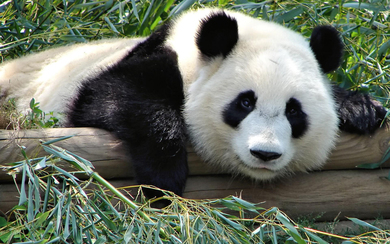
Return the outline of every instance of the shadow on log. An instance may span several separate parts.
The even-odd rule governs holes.
[[[320,220],[328,221],[334,219],[340,212],[340,217],[351,216],[363,219],[372,219],[377,217],[390,218],[390,181],[386,179],[390,169],[366,170],[357,170],[356,166],[365,163],[378,163],[389,146],[390,136],[390,130],[384,129],[371,136],[359,136],[347,134],[342,134],[329,160],[322,171],[293,175],[287,178],[267,184],[257,184],[247,179],[239,177],[235,178],[207,165],[189,148],[189,161],[190,173],[185,192],[183,197],[200,199],[213,198],[221,198],[230,195],[242,196],[242,198],[251,202],[266,202],[262,205],[266,208],[276,206],[292,217],[310,214],[324,213]],[[19,131],[0,131],[0,164],[8,163],[23,160],[18,145],[26,147],[27,156],[34,157],[46,154],[39,145],[39,139],[46,141],[65,136],[74,135],[73,137],[55,144],[93,162],[96,171],[117,186],[124,186],[134,184],[132,166],[125,161],[127,157],[120,142],[104,130],[88,128],[61,128],[54,129]],[[0,211],[5,212],[17,204],[17,198],[18,194],[11,177],[2,171],[0,175]],[[381,167],[387,169],[390,165],[390,160]]]

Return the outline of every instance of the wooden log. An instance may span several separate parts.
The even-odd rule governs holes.
[[[113,179],[133,177],[133,171],[130,163],[120,141],[115,138],[109,133],[103,130],[91,128],[60,128],[56,129],[35,130],[19,131],[12,131],[0,130],[0,165],[21,160],[23,159],[19,146],[24,146],[27,153],[31,158],[46,154],[39,145],[39,139],[47,141],[65,136],[74,135],[74,137],[55,144],[91,161],[101,175],[107,179]],[[380,161],[382,156],[389,146],[390,136],[390,130],[386,129],[382,129],[372,136],[360,136],[343,133],[340,137],[339,141],[328,162],[324,167],[325,170],[334,169],[350,169],[364,163],[376,163]],[[223,173],[227,173],[203,163],[190,146],[188,149],[188,158],[190,171],[190,175],[205,175]],[[0,182],[11,181],[11,177],[0,171]],[[390,160],[383,165],[383,167],[390,167]]]
[[[119,178],[125,178],[133,176],[131,164],[129,164],[124,150],[120,141],[116,139],[109,133],[103,130],[91,128],[57,128],[55,129],[36,130],[14,131],[0,130],[0,165],[4,165],[7,163],[16,162],[24,159],[21,153],[19,146],[25,147],[26,154],[31,158],[47,155],[40,145],[40,140],[48,141],[66,136],[74,135],[74,137],[54,144],[93,162],[95,169],[108,179]],[[12,180],[5,173],[0,171],[0,182]]]
[[[387,193],[390,189],[388,181],[381,179],[389,172],[378,170],[346,170],[315,172],[308,174],[301,174],[266,185],[257,185],[247,179],[234,179],[229,175],[216,174],[222,172],[203,163],[189,146],[189,159],[190,175],[184,196],[190,198],[217,198],[229,195],[242,195],[244,199],[253,202],[259,202],[266,201],[264,207],[278,206],[292,217],[305,214],[326,212],[321,220],[328,221],[335,217],[340,211],[342,216],[352,216],[364,219],[377,217],[379,212],[385,219],[390,217],[388,206],[390,200]],[[55,144],[92,161],[99,173],[107,179],[117,179],[112,182],[119,187],[136,183],[132,180],[133,174],[131,166],[127,161],[121,142],[105,131],[91,128],[62,128],[55,129],[20,131],[0,131],[0,164],[22,160],[23,158],[18,145],[23,146],[30,157],[34,157],[46,154],[39,145],[39,140],[50,140],[70,135],[76,135],[67,140]],[[361,136],[342,134],[337,145],[324,169],[350,169],[362,163],[377,163],[389,146],[390,130],[383,129],[371,136]],[[7,211],[16,204],[18,194],[13,183],[6,183],[12,181],[11,177],[1,171],[0,176],[0,211]],[[390,166],[389,161],[384,166]],[[117,180],[126,178],[131,180]]]
[[[293,218],[304,215],[317,214],[324,213],[319,221],[332,221],[338,214],[342,220],[346,217],[355,217],[363,219],[372,219],[380,216],[384,218],[390,218],[390,209],[389,205],[390,201],[390,181],[385,177],[389,174],[389,169],[377,170],[334,170],[330,171],[314,172],[307,174],[298,174],[286,179],[264,185],[257,185],[249,180],[241,179],[233,179],[228,176],[196,176],[191,178],[188,182],[184,196],[190,198],[202,199],[205,198],[220,198],[229,195],[241,196],[245,200],[256,203],[265,202],[262,206],[266,208],[276,206]]]
[[[390,218],[390,181],[384,178],[389,174],[389,169],[377,170],[334,170],[295,175],[277,182],[259,185],[247,179],[238,178],[234,179],[229,175],[212,175],[190,176],[183,197],[195,199],[202,199],[221,198],[230,195],[240,196],[245,200],[256,203],[265,202],[259,206],[266,208],[277,206],[289,216],[293,218],[304,215],[313,215],[324,214],[317,221],[331,221],[338,216],[343,220],[345,216],[363,219],[373,219],[379,217]],[[16,187],[11,183],[0,185],[0,210],[7,211],[18,203]],[[132,185],[136,182],[132,180],[111,180],[112,184],[118,187]]]

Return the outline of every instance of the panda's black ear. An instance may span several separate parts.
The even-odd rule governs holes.
[[[199,49],[203,55],[210,58],[215,57],[221,55],[225,57],[229,54],[236,44],[238,40],[238,27],[236,19],[227,15],[224,11],[219,11],[213,13],[201,21],[200,28],[197,34],[196,43]]]
[[[344,46],[339,36],[338,31],[334,28],[330,26],[317,26],[313,31],[311,37],[310,44],[311,48],[314,53],[317,60],[323,72],[326,73],[336,70],[340,66],[341,60],[343,53],[343,48]]]
[[[128,54],[125,59],[129,59],[135,57],[144,57],[160,51],[160,50],[164,51],[167,49],[162,48],[166,39],[169,34],[171,24],[170,22],[166,22],[166,23],[144,40],[136,45]]]

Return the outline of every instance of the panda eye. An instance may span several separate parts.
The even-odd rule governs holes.
[[[295,99],[291,99],[287,102],[286,107],[286,112],[285,110],[286,115],[291,116],[297,116],[301,114],[302,112],[301,107],[299,103],[297,103]]]
[[[299,112],[294,108],[287,108],[287,112],[286,110],[287,114],[288,114],[293,116],[297,114]]]
[[[294,98],[290,98],[288,102],[286,104],[285,115],[291,126],[292,133],[292,137],[295,138],[299,138],[303,136],[307,130],[309,126],[309,119],[307,115],[304,111],[302,107],[302,105],[300,101]]]
[[[243,98],[241,101],[241,106],[245,108],[249,108],[253,105],[252,104],[249,98]]]
[[[237,128],[241,121],[245,119],[255,108],[257,100],[256,93],[252,90],[247,90],[240,93],[228,104],[225,107],[222,114],[224,122],[233,128]]]

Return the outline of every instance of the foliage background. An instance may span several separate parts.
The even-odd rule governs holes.
[[[32,1],[18,0],[9,0],[0,4],[0,59],[5,60],[15,58],[33,52],[51,47],[105,38],[143,36],[148,35],[164,22],[169,20],[186,9],[208,6],[214,6],[242,11],[258,18],[277,22],[297,31],[309,38],[313,28],[318,25],[329,24],[335,26],[340,32],[345,44],[345,53],[343,62],[340,69],[329,75],[331,79],[347,89],[361,90],[370,93],[388,106],[389,83],[390,77],[390,31],[389,10],[390,2],[386,0],[356,1],[331,0],[326,2],[320,1],[249,1],[245,0],[231,1],[227,0],[213,1],[204,1],[186,0],[182,1],[168,0],[127,0],[123,1],[105,0],[100,1],[82,0],[36,0]]]

